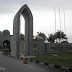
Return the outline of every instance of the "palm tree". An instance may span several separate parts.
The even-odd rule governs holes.
[[[34,35],[34,40],[41,40],[45,41],[47,38],[45,34],[40,32],[36,32],[38,33],[35,37]]]
[[[66,37],[66,33],[65,35],[63,31],[61,31],[57,30],[59,31],[54,34],[55,35],[55,39],[59,39],[59,44],[61,39],[64,41],[65,39],[67,41],[68,38]]]
[[[55,35],[51,34],[50,35],[48,39],[48,40],[50,43],[54,43],[55,41]]]
[[[50,36],[49,37],[48,40],[50,43],[54,43],[55,42],[55,40],[58,40],[59,41],[59,43],[68,43],[68,41],[67,40],[68,38],[66,37],[66,34],[65,35],[63,31],[59,31],[59,30],[56,33],[54,33],[54,35],[53,34],[50,34]],[[62,42],[60,42],[60,40],[62,40]],[[58,42],[57,43],[58,43]]]

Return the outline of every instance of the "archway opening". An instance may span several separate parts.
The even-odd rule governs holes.
[[[10,41],[6,40],[3,42],[3,47],[5,48],[9,48],[10,50]]]
[[[23,16],[22,15],[21,13],[20,18],[20,39],[23,40],[24,40],[25,34],[25,20]]]
[[[23,16],[21,14],[20,17],[20,34],[24,34],[25,36],[25,20]]]
[[[22,14],[20,14],[20,34],[19,32],[20,36],[20,55],[24,55],[24,51],[25,39],[25,20]]]

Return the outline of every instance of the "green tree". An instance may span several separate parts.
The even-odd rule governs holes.
[[[39,33],[38,31],[36,36],[34,36],[34,40],[41,40],[45,41],[47,38],[45,34],[40,32]]]
[[[59,30],[54,34],[55,36],[55,40],[57,40],[58,38],[59,42],[60,43],[61,43],[60,40],[64,40],[61,42],[63,43],[67,42],[68,37],[67,39],[66,34],[65,35],[63,31],[59,31]]]
[[[20,34],[20,39],[23,40],[24,40],[24,34]]]
[[[55,35],[51,34],[50,35],[48,39],[47,39],[50,43],[54,43],[55,41]]]
[[[51,33],[48,39],[48,40],[50,43],[54,43],[56,39],[57,44],[59,40],[59,43],[68,43],[67,39],[69,38],[66,37],[66,33],[65,35],[63,31],[59,31],[59,29],[56,33],[52,34]],[[61,42],[61,40],[62,40],[62,41]]]

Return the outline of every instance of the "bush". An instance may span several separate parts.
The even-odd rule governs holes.
[[[5,48],[6,49],[1,49],[1,51],[6,52],[11,52],[11,49]]]

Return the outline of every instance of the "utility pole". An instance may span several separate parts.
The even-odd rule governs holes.
[[[60,37],[59,41],[60,43],[61,35],[61,18],[60,11],[60,7],[59,9],[59,13],[60,25]]]

